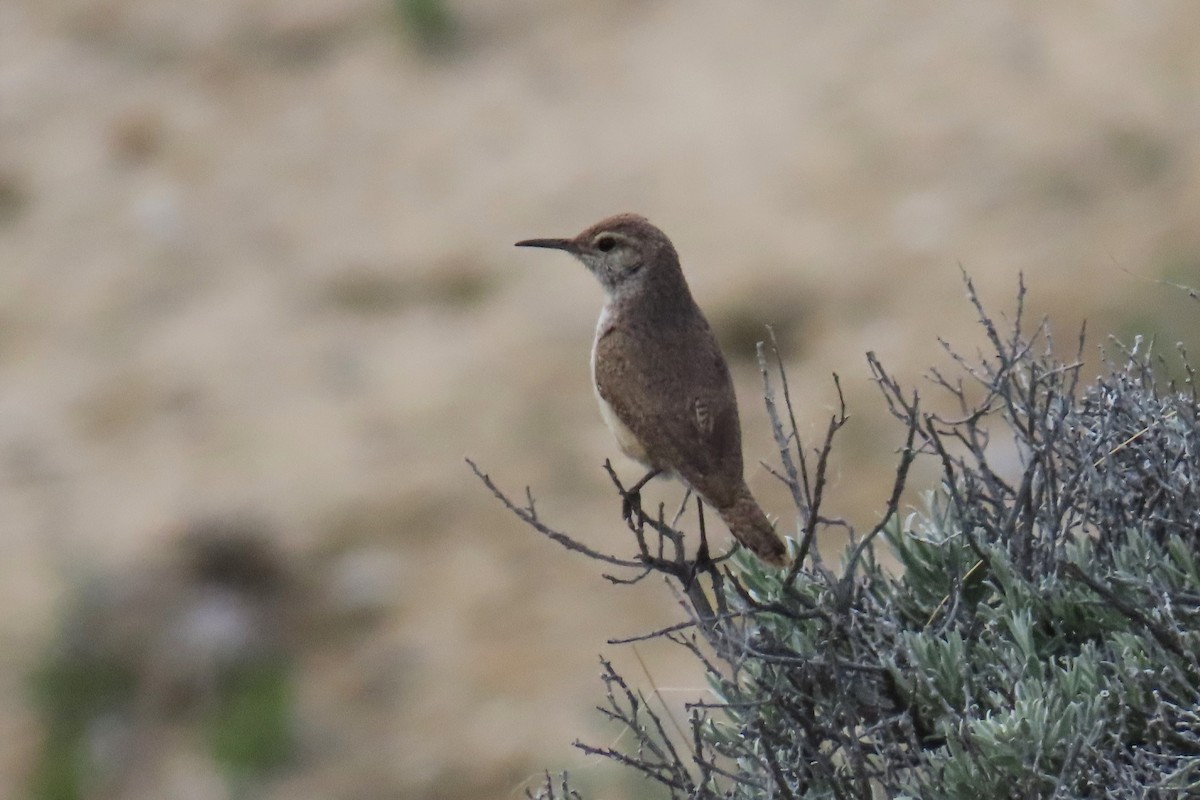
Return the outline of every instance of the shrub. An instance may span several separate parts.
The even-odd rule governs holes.
[[[931,388],[953,400],[954,415],[926,411],[917,391],[904,389],[871,354],[867,360],[889,408],[908,433],[882,523],[868,531],[850,531],[850,543],[838,568],[824,564],[812,542],[826,530],[850,527],[822,510],[826,463],[845,419],[844,405],[815,449],[800,443],[782,368],[770,369],[760,344],[766,402],[779,448],[779,476],[795,499],[799,523],[792,568],[774,571],[740,551],[727,563],[695,563],[684,556],[682,533],[643,511],[630,524],[639,552],[632,560],[594,552],[539,520],[532,504],[517,505],[479,474],[516,515],[556,541],[611,565],[669,576],[689,599],[690,619],[653,634],[684,646],[705,666],[713,699],[691,704],[688,735],[676,734],[644,696],[604,662],[605,714],[628,728],[633,743],[622,749],[576,745],[638,771],[672,798],[977,798],[981,797],[1154,798],[1200,797],[1200,401],[1187,355],[1179,348],[1180,382],[1158,378],[1161,363],[1141,341],[1105,359],[1106,375],[1091,383],[1081,381],[1081,360],[1059,361],[1045,323],[1022,332],[1023,284],[1011,330],[1001,331],[966,280],[989,345],[988,353],[971,360],[950,350],[956,373],[930,372]],[[917,458],[934,460],[942,475],[918,512],[899,513],[911,463]],[[547,778],[538,798],[577,797],[566,778]],[[904,570],[885,569],[875,556],[884,547]]]

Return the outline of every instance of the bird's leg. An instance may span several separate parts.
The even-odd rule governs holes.
[[[700,544],[695,559],[692,563],[684,587],[685,591],[689,589],[695,580],[698,573],[703,569],[708,569],[713,565],[706,536],[706,530],[703,509],[703,501],[698,494],[695,499],[698,516]]]
[[[641,505],[640,490],[651,480],[662,472],[658,469],[653,469],[631,487],[623,492],[622,501],[622,517],[628,521],[633,517],[635,508],[639,516],[643,516]]]
[[[696,501],[696,505],[698,513],[700,545],[697,552],[696,561],[697,567],[703,566],[706,567],[712,564],[706,535],[706,531],[703,510],[703,502],[698,495]]]
[[[692,490],[688,487],[687,487],[681,503],[671,522],[671,527],[675,528],[680,518],[684,512],[688,501],[692,495]]]

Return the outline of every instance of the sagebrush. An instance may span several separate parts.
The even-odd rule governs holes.
[[[881,500],[882,522],[871,531],[856,531],[823,507],[827,461],[846,418],[844,404],[815,448],[801,443],[778,355],[760,349],[766,401],[780,450],[776,477],[786,483],[796,504],[795,566],[773,571],[742,552],[725,563],[695,563],[685,555],[683,534],[658,514],[640,512],[629,525],[638,552],[625,558],[591,551],[539,518],[532,502],[512,502],[481,472],[489,487],[527,523],[568,547],[630,572],[609,577],[617,583],[663,573],[686,596],[690,618],[654,634],[687,648],[706,668],[712,695],[689,706],[688,730],[680,735],[647,698],[604,661],[605,702],[599,709],[631,732],[623,747],[576,746],[635,769],[669,798],[1167,798],[1200,796],[1200,411],[1194,372],[1182,347],[1161,360],[1146,343],[1111,344],[1102,378],[1082,380],[1083,334],[1074,360],[1059,360],[1045,322],[1023,331],[1024,286],[1012,321],[1001,326],[985,311],[968,278],[966,286],[990,345],[987,353],[966,359],[948,346],[953,371],[931,371],[928,390],[948,394],[954,414],[927,412],[919,391],[902,387],[872,355],[867,360],[889,408],[906,433],[891,494]],[[918,511],[903,512],[901,503],[914,459],[934,459],[942,474]],[[849,533],[851,543],[837,568],[823,563],[813,543],[833,527]],[[578,798],[565,776],[547,780],[533,798]],[[903,570],[883,569],[876,557],[885,547]]]

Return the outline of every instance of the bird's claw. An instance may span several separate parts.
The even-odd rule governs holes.
[[[629,522],[633,520],[635,513],[639,518],[642,514],[640,491],[631,491],[622,496],[622,516],[625,521]]]

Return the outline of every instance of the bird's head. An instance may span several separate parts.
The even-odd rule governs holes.
[[[611,297],[618,297],[637,291],[648,282],[660,279],[666,275],[679,273],[679,260],[673,245],[664,233],[644,218],[635,214],[621,214],[602,220],[571,239],[532,239],[516,242],[517,246],[538,247],[564,250],[579,259],[597,278]]]

